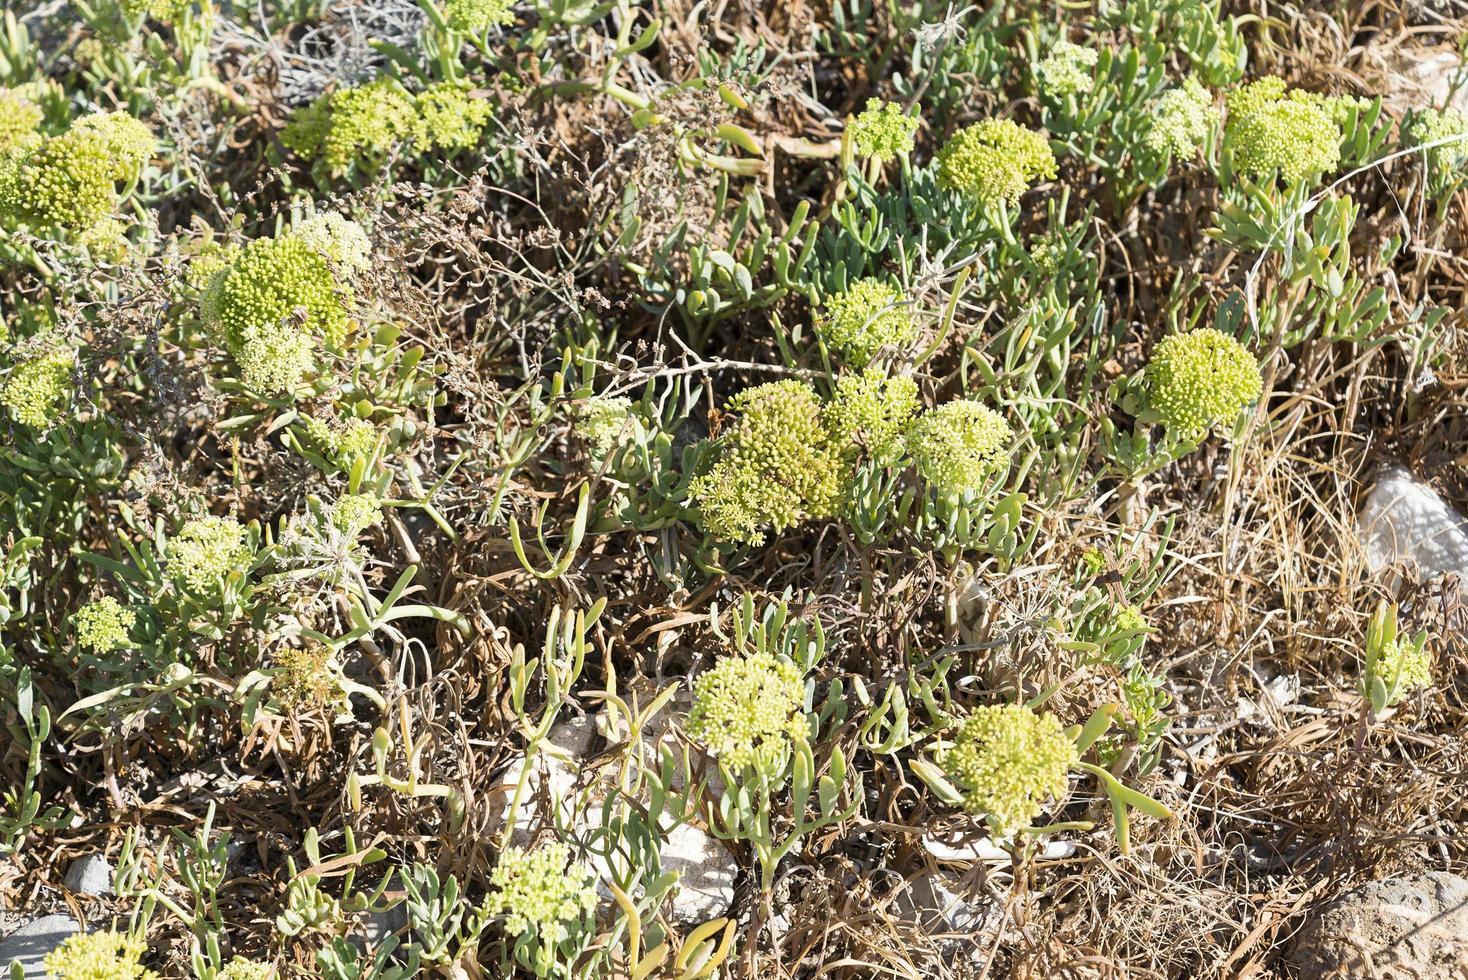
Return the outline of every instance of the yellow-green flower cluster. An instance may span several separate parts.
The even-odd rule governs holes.
[[[1054,99],[1061,99],[1070,95],[1090,93],[1094,86],[1094,71],[1099,59],[1099,53],[1094,49],[1080,46],[1066,40],[1060,40],[1051,50],[1048,56],[1034,66],[1039,93]]]
[[[73,616],[73,629],[77,644],[98,653],[104,653],[128,645],[130,641],[129,633],[136,621],[136,614],[113,597],[107,596],[81,606]]]
[[[641,421],[633,411],[633,401],[624,397],[593,397],[578,407],[575,431],[585,442],[592,457],[599,460],[604,458],[620,445],[642,442],[646,434]]]
[[[110,931],[77,934],[68,937],[44,957],[43,964],[48,976],[56,980],[157,980],[157,974],[141,965],[140,960],[148,947],[142,938]]]
[[[42,109],[19,90],[12,88],[0,88],[0,153],[20,144],[28,137],[35,133],[42,121],[44,115]]]
[[[493,115],[493,106],[488,100],[469,98],[467,87],[444,81],[432,86],[415,97],[416,114],[413,131],[414,140],[421,146],[449,150],[471,149],[479,144]]]
[[[354,539],[368,528],[381,523],[382,519],[381,500],[373,494],[347,494],[338,499],[331,509],[331,519],[334,526],[344,535]]]
[[[848,460],[863,458],[884,466],[895,462],[904,454],[906,434],[920,407],[917,383],[910,378],[899,376],[889,377],[873,368],[858,375],[849,375],[839,379],[833,398],[826,406],[824,417],[834,443]]]
[[[1232,153],[1233,165],[1238,172],[1255,179],[1262,179],[1276,173],[1288,184],[1315,180],[1322,174],[1336,169],[1340,161],[1341,128],[1336,119],[1337,102],[1297,90],[1289,90],[1279,77],[1265,77],[1228,94],[1224,142]]]
[[[684,728],[689,736],[706,747],[712,755],[733,772],[749,768],[775,777],[793,741],[807,738],[808,724],[803,713],[804,685],[799,669],[792,663],[767,652],[744,656],[727,657],[695,680],[691,709]]]
[[[295,112],[290,122],[280,133],[281,142],[306,160],[322,158],[335,173],[345,171],[355,162],[374,164],[411,133],[414,121],[412,95],[397,81],[384,77],[356,87],[340,88],[323,95],[310,105]]]
[[[283,646],[271,656],[276,672],[271,680],[270,691],[282,705],[294,710],[313,710],[341,703],[344,699],[344,692],[331,661],[331,652],[324,644],[312,643],[302,648]]]
[[[14,350],[18,359],[0,384],[0,401],[17,423],[39,430],[48,428],[56,422],[69,400],[73,391],[72,374],[76,361],[76,353],[53,334],[45,334]]]
[[[1055,178],[1057,172],[1055,158],[1048,142],[1042,134],[1025,128],[1008,119],[991,119],[982,121],[959,131],[943,146],[938,156],[938,179],[943,186],[956,190],[988,207],[996,207],[1003,201],[1013,205],[1034,182]]]
[[[183,18],[192,5],[192,0],[121,0],[120,6],[129,18],[136,19],[147,17],[166,25]]]
[[[91,134],[102,143],[113,164],[112,179],[121,182],[134,180],[152,156],[156,146],[153,134],[145,124],[123,111],[92,114],[76,121],[71,131]]]
[[[337,89],[296,112],[280,135],[282,143],[306,160],[323,159],[333,172],[342,173],[355,164],[374,168],[397,143],[411,138],[417,140],[419,150],[459,150],[477,146],[494,112],[488,100],[470,98],[467,89],[451,82],[437,83],[416,96],[392,79],[384,77],[354,88]]]
[[[853,142],[859,155],[865,158],[873,158],[884,163],[898,156],[904,156],[912,152],[919,122],[916,116],[905,113],[900,105],[873,98],[868,100],[865,110],[856,116],[849,126]]]
[[[1182,86],[1165,91],[1153,104],[1147,116],[1148,128],[1143,138],[1143,145],[1154,154],[1182,158],[1190,156],[1202,145],[1217,122],[1218,114],[1211,95],[1197,79],[1189,77]]]
[[[689,494],[701,510],[704,529],[723,539],[753,544],[763,543],[765,526],[779,532],[805,519],[829,516],[837,511],[842,491],[842,464],[821,418],[821,403],[813,388],[796,380],[784,380],[747,389],[731,399],[727,408],[738,415],[711,470],[690,482]]]
[[[169,545],[170,569],[191,591],[202,593],[213,591],[232,572],[245,570],[253,558],[246,528],[234,519],[212,515],[187,521]]]
[[[372,244],[366,230],[358,223],[335,212],[327,212],[313,216],[294,228],[292,234],[304,242],[312,249],[329,260],[344,278],[349,279],[367,271],[371,265]]]
[[[1139,632],[1147,629],[1149,624],[1140,607],[1134,604],[1128,604],[1117,607],[1112,618],[1112,626],[1114,631],[1119,633],[1128,632]]]
[[[1427,147],[1424,151],[1429,171],[1438,178],[1446,178],[1468,162],[1468,116],[1456,108],[1439,109],[1429,108],[1413,112],[1403,127],[1406,145],[1413,147]],[[1433,146],[1443,140],[1453,141]]]
[[[828,296],[824,301],[822,310],[815,320],[816,330],[828,345],[838,350],[846,361],[854,367],[865,367],[879,351],[885,348],[900,348],[912,342],[917,336],[918,328],[906,307],[902,294],[894,287],[876,278],[864,278],[851,284],[846,291]]]
[[[1068,772],[1080,758],[1075,745],[1051,713],[1038,713],[1023,704],[978,707],[963,723],[952,746],[941,759],[945,774],[962,794],[966,810],[988,816],[997,834],[1009,835],[1029,825],[1040,814],[1046,800],[1065,794]]]
[[[944,497],[955,498],[981,487],[992,474],[1007,461],[1013,433],[998,412],[976,401],[963,399],[952,401],[923,413],[913,425],[907,437],[907,448],[923,477]]]
[[[542,944],[555,944],[568,937],[567,923],[575,922],[596,907],[597,897],[591,872],[583,865],[571,863],[569,848],[559,841],[553,841],[533,850],[510,846],[502,852],[490,877],[491,890],[486,905],[490,912],[504,915],[506,935],[517,938],[533,932]]]
[[[347,308],[351,293],[334,274],[329,259],[300,235],[288,234],[272,239],[256,239],[247,244],[226,268],[215,275],[200,304],[204,321],[237,364],[244,382],[252,389],[270,395],[291,392],[303,376],[315,368],[318,341],[333,347],[341,345],[349,326]]]
[[[1194,438],[1218,423],[1232,423],[1242,409],[1259,398],[1262,392],[1262,378],[1257,361],[1237,339],[1214,328],[1204,328],[1185,333],[1170,335],[1158,343],[1145,371],[1148,408],[1176,435]]]
[[[316,417],[306,416],[301,422],[309,440],[315,443],[324,456],[343,468],[348,468],[358,459],[367,457],[376,448],[380,431],[369,420],[353,417],[336,424],[330,424]]]
[[[274,980],[278,973],[271,965],[242,957],[236,956],[216,975],[217,980]]]
[[[494,26],[507,26],[514,22],[511,0],[446,0],[444,7],[445,19],[451,29],[461,33],[480,34]]]
[[[50,137],[21,135],[0,157],[0,216],[40,231],[55,231],[80,239],[89,236],[96,241],[112,235],[113,214],[119,205],[117,182],[133,180],[154,149],[153,137],[144,124],[123,113],[106,113],[83,118],[62,134]]]
[[[1432,682],[1432,658],[1425,646],[1419,648],[1417,644],[1408,639],[1398,638],[1384,645],[1375,660],[1367,665],[1368,674],[1380,678],[1387,691],[1393,695],[1388,704],[1395,703],[1413,691],[1430,687]]]

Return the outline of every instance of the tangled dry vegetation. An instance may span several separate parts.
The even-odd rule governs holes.
[[[85,924],[29,969],[59,977],[1295,977],[1292,940],[1317,911],[1361,882],[1468,866],[1468,674],[1458,574],[1367,546],[1358,512],[1378,473],[1400,466],[1461,509],[1468,504],[1465,307],[1468,120],[1455,106],[1468,14],[1455,0],[892,3],[641,0],[21,0],[0,30],[0,457],[0,932],[54,912]],[[112,880],[87,895],[63,877],[76,860],[102,857]]]

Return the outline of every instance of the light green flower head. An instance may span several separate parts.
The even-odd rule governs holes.
[[[1231,424],[1245,407],[1258,399],[1262,392],[1262,377],[1257,361],[1237,339],[1211,327],[1170,335],[1158,343],[1146,368],[1147,406],[1173,432],[1184,437],[1199,436],[1216,424]]]
[[[1439,109],[1429,108],[1412,112],[1403,128],[1405,145],[1412,147],[1424,147],[1428,168],[1436,177],[1447,177],[1468,162],[1468,116],[1456,108]],[[1444,140],[1453,140],[1436,146],[1431,145]]]
[[[514,17],[512,0],[446,0],[444,8],[445,18],[450,28],[461,33],[480,34],[495,26],[507,26],[514,23]]]
[[[1288,185],[1311,181],[1340,166],[1341,129],[1320,97],[1298,91],[1287,91],[1284,81],[1276,77],[1267,77],[1244,86],[1228,95],[1224,142],[1231,151],[1235,170],[1254,179],[1263,179],[1276,172]]]
[[[942,148],[938,156],[938,177],[941,185],[958,191],[990,208],[1004,202],[1013,205],[1032,184],[1042,180],[1054,179],[1057,173],[1055,158],[1047,140],[1042,134],[1025,128],[1008,119],[988,119],[960,130]]]
[[[489,100],[470,98],[466,86],[443,81],[432,86],[415,97],[416,115],[413,132],[414,138],[421,148],[434,148],[446,150],[458,150],[471,149],[480,143],[495,109]]]
[[[943,497],[955,498],[980,488],[1007,461],[1014,433],[996,411],[974,400],[955,400],[923,413],[912,427],[907,437],[907,448],[922,475]]]
[[[1147,130],[1143,138],[1143,145],[1151,152],[1159,156],[1168,155],[1176,159],[1189,157],[1203,145],[1209,133],[1217,124],[1218,114],[1211,95],[1197,79],[1189,77],[1182,86],[1165,91],[1153,104],[1147,116]]]
[[[585,442],[592,458],[602,460],[619,446],[640,443],[647,437],[641,421],[633,410],[634,403],[626,397],[592,397],[579,406],[574,430]]]
[[[218,980],[274,980],[277,976],[276,970],[268,964],[236,956],[216,975]]]
[[[1420,647],[1409,639],[1399,637],[1384,645],[1376,659],[1367,665],[1368,674],[1380,678],[1386,690],[1392,695],[1387,705],[1396,703],[1413,691],[1429,688],[1432,683],[1432,656],[1425,646]]]
[[[811,386],[792,379],[746,389],[729,401],[728,409],[738,415],[711,470],[690,482],[689,495],[701,510],[703,529],[720,538],[752,544],[762,544],[766,526],[778,532],[806,519],[830,516],[838,509],[842,487],[842,463],[821,420],[821,403]]]
[[[800,672],[794,664],[768,652],[722,658],[714,668],[701,674],[694,683],[692,707],[685,726],[686,733],[733,772],[749,768],[775,777],[793,741],[807,738],[808,726],[803,710],[804,686]]]
[[[129,633],[136,621],[136,614],[113,597],[107,596],[84,605],[73,615],[73,629],[77,644],[98,653],[104,653],[126,646],[130,643]]]
[[[516,938],[533,933],[542,944],[558,943],[568,937],[567,923],[576,922],[597,906],[597,896],[592,872],[583,865],[571,863],[568,846],[558,841],[552,841],[533,850],[510,846],[502,852],[490,877],[491,890],[486,906],[491,913],[505,915],[505,933]]]
[[[334,526],[347,537],[355,539],[368,528],[382,523],[382,504],[379,498],[371,494],[347,494],[338,499],[331,509],[331,519]]]
[[[1065,794],[1068,772],[1079,760],[1078,750],[1057,719],[1050,713],[1039,713],[1021,704],[978,707],[963,723],[952,747],[945,752],[940,762],[947,777],[962,794],[965,808],[971,813],[988,816],[997,834],[1009,835],[1031,824],[1049,799]]]
[[[152,132],[144,123],[124,112],[97,113],[79,119],[72,127],[73,132],[90,133],[102,143],[114,166],[111,176],[114,181],[124,182],[136,179],[156,149],[156,142]]]
[[[882,466],[894,464],[904,454],[906,434],[920,407],[917,383],[910,378],[899,376],[889,377],[873,368],[858,375],[846,375],[838,381],[834,396],[825,409],[826,424],[839,451],[848,459],[865,458]]]
[[[118,167],[105,141],[92,132],[76,128],[57,136],[44,138],[12,152],[8,172],[0,182],[0,211],[8,212],[16,220],[37,229],[54,229],[74,235],[86,231],[109,217],[117,206],[116,175]]]
[[[347,279],[360,275],[371,267],[372,245],[366,230],[358,223],[335,212],[326,212],[311,217],[293,229],[292,234],[325,258]]]
[[[868,100],[865,110],[856,116],[849,125],[854,144],[859,155],[865,158],[873,158],[884,163],[896,157],[910,154],[914,147],[914,139],[919,123],[917,118],[904,112],[900,105],[873,98]]]
[[[349,326],[347,307],[351,294],[338,283],[327,257],[300,236],[289,234],[273,239],[261,238],[248,243],[226,268],[215,275],[201,302],[201,314],[220,345],[235,359],[244,382],[256,391],[273,395],[291,391],[315,365],[318,339],[333,347],[341,345]]]
[[[49,333],[35,338],[23,347],[16,349],[18,359],[7,376],[0,380],[0,401],[16,422],[38,430],[48,429],[59,420],[73,393],[72,375],[76,362],[76,353],[56,335]]]
[[[158,974],[143,967],[139,961],[148,948],[143,939],[111,931],[76,934],[68,937],[44,957],[43,964],[47,974],[53,980],[157,980]]]
[[[1058,100],[1070,95],[1090,93],[1094,86],[1094,71],[1099,59],[1099,53],[1094,49],[1080,46],[1066,40],[1056,42],[1049,55],[1034,66],[1038,90],[1043,95]]]
[[[192,592],[205,593],[215,590],[230,573],[245,570],[253,559],[253,553],[248,541],[248,530],[235,519],[211,515],[187,521],[169,544],[170,569]]]
[[[183,18],[192,5],[192,0],[121,0],[120,5],[129,17],[134,19],[149,17],[162,24],[168,25]]]
[[[901,348],[912,343],[917,337],[918,327],[909,312],[902,294],[893,286],[874,278],[864,278],[851,284],[845,292],[828,296],[815,320],[816,330],[828,345],[836,349],[851,366],[858,368],[865,367],[882,348]]]
[[[1139,606],[1134,604],[1120,605],[1115,609],[1112,621],[1112,627],[1115,632],[1134,632],[1143,631],[1149,628],[1149,623]]]
[[[396,80],[384,77],[355,88],[342,88],[321,96],[309,106],[296,110],[290,122],[280,133],[281,142],[306,160],[323,159],[334,173],[344,172],[357,162],[371,169],[399,142],[411,135],[416,120],[412,96]]]
[[[35,133],[43,120],[44,114],[41,108],[19,90],[12,88],[0,88],[0,153],[22,143],[28,137]]]

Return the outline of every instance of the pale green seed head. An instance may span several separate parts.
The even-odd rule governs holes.
[[[922,475],[943,497],[955,498],[980,488],[1006,461],[1015,435],[998,413],[974,400],[955,400],[923,413],[908,433],[907,448]]]
[[[815,321],[816,330],[830,347],[834,347],[851,366],[858,368],[865,367],[879,351],[888,348],[900,351],[916,339],[919,327],[910,314],[903,297],[896,288],[878,279],[866,278],[852,283],[847,290],[827,297]]]
[[[532,850],[511,846],[502,852],[490,876],[491,889],[486,906],[491,912],[504,915],[506,934],[517,938],[533,931],[541,943],[556,944],[570,935],[566,924],[576,922],[597,906],[597,896],[592,873],[583,865],[571,863],[569,850],[565,844],[554,841]]]
[[[116,599],[110,596],[101,598],[80,607],[73,616],[73,630],[77,644],[98,653],[104,653],[130,645],[129,633],[136,621],[136,613],[123,605]]]
[[[808,727],[803,711],[804,683],[796,665],[767,652],[724,658],[694,681],[693,702],[684,730],[733,772],[751,768],[773,777],[794,741],[806,738]]]
[[[1258,399],[1262,392],[1262,377],[1257,361],[1238,340],[1212,327],[1166,337],[1158,343],[1146,368],[1147,406],[1173,432],[1184,437],[1196,437],[1216,424],[1231,424],[1245,407]]]
[[[170,570],[193,592],[206,593],[216,590],[229,573],[246,569],[253,558],[246,528],[234,519],[212,515],[187,521],[180,531],[169,543]]]
[[[1092,91],[1095,81],[1094,75],[1100,54],[1094,49],[1080,46],[1065,40],[1057,42],[1048,55],[1035,66],[1037,86],[1041,94],[1057,100],[1070,95],[1086,94]]]
[[[76,363],[76,353],[54,334],[46,334],[17,349],[18,359],[8,374],[0,378],[0,401],[16,422],[38,430],[48,429],[59,421],[73,394],[72,374]]]
[[[905,156],[912,152],[919,119],[903,111],[900,105],[873,98],[868,100],[865,110],[856,116],[850,124],[851,135],[858,154],[864,158],[873,158],[884,163],[899,156]]]
[[[960,130],[942,148],[938,156],[938,179],[943,186],[956,190],[986,206],[996,206],[1002,202],[1014,204],[1027,189],[1038,181],[1054,179],[1057,173],[1055,158],[1046,137],[1006,119],[988,119]]]
[[[863,458],[882,466],[894,464],[905,452],[905,436],[920,408],[917,383],[908,377],[888,377],[879,371],[870,369],[859,375],[848,375],[841,378],[831,401],[826,405],[824,417],[834,443],[845,458],[852,459]]]
[[[1228,118],[1225,125],[1224,143],[1231,150],[1235,170],[1254,179],[1263,179],[1276,172],[1287,185],[1317,180],[1322,174],[1336,169],[1340,162],[1341,129],[1333,116],[1338,107],[1333,100],[1298,91],[1287,91],[1283,80],[1269,76],[1236,90],[1227,97]]]
[[[112,931],[100,931],[69,936],[44,957],[43,964],[48,976],[54,980],[157,980],[157,974],[143,967],[139,961],[148,948],[143,939]]]
[[[1009,835],[1033,823],[1047,801],[1065,795],[1068,771],[1080,760],[1076,747],[1052,713],[1039,713],[1021,704],[978,707],[961,725],[953,746],[944,753],[941,763],[946,776],[963,795],[965,808],[971,813],[988,816],[998,834]]]

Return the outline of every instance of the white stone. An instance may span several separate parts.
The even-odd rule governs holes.
[[[949,844],[931,836],[925,836],[922,842],[924,847],[935,859],[943,861],[972,863],[976,861],[1008,863],[1011,859],[1009,852],[998,846],[989,837],[982,837],[970,842],[957,845]],[[1051,840],[1045,842],[1036,856],[1037,860],[1059,860],[1073,856],[1077,850],[1074,841],[1060,840]]]
[[[80,924],[66,914],[53,914],[30,920],[0,942],[0,971],[6,971],[13,960],[19,963],[26,978],[40,978],[46,976],[42,963],[45,956],[68,937],[82,932]],[[9,973],[0,973],[8,977]]]
[[[73,893],[92,896],[104,896],[112,894],[112,883],[113,871],[105,856],[98,854],[90,854],[78,858],[71,863],[64,878],[64,886]]]
[[[1377,571],[1400,564],[1412,569],[1424,579],[1431,579],[1447,573],[1468,577],[1468,521],[1429,487],[1417,480],[1404,468],[1392,466],[1383,471],[1362,505],[1358,518],[1359,531],[1370,569]]]

